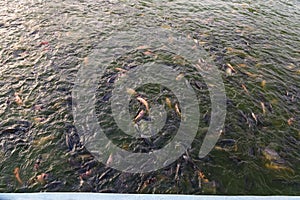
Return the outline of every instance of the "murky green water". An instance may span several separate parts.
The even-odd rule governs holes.
[[[192,1],[92,1],[88,0],[74,1],[22,1],[0,1],[0,91],[0,157],[1,163],[0,192],[77,191],[136,193],[228,194],[275,194],[300,195],[300,55],[300,23],[300,10],[299,1]],[[116,55],[110,66],[105,78],[99,80],[98,103],[97,107],[99,123],[108,129],[109,137],[122,148],[134,151],[144,151],[138,145],[150,148],[148,143],[122,138],[109,119],[110,111],[107,94],[110,89],[106,81],[117,73],[114,69],[141,65],[148,62],[157,62],[176,67],[186,73],[200,101],[201,119],[199,125],[199,130],[191,149],[170,166],[152,173],[140,174],[130,174],[117,171],[97,162],[81,144],[73,122],[72,107],[72,90],[78,69],[86,63],[88,55],[95,49],[101,49],[101,41],[120,31],[125,31],[134,28],[160,28],[175,31],[196,41],[197,47],[204,49],[220,70],[225,86],[227,98],[227,113],[225,126],[217,146],[203,160],[197,157],[201,142],[209,125],[210,111],[208,91],[202,79],[185,65],[186,60],[174,59],[177,53],[151,49],[129,50],[126,55]],[[172,137],[180,120],[172,110],[163,139],[153,138],[155,146],[160,147]],[[160,99],[156,97],[158,87],[154,85],[136,90],[149,99],[163,104],[166,96],[175,103],[176,99],[168,89]],[[132,100],[130,109],[134,114],[141,105]],[[229,70],[228,64],[235,69]],[[44,172],[46,176],[40,176]]]

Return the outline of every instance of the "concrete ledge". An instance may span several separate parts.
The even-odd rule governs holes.
[[[242,199],[246,200],[257,199],[288,200],[296,200],[300,199],[300,196],[224,196],[192,195],[167,195],[145,194],[116,194],[108,193],[110,194],[100,193],[2,193],[0,196],[0,200],[22,200],[26,199],[33,200],[63,200],[63,199],[70,200],[86,200],[84,199],[91,200],[116,200],[114,199],[123,200],[198,200],[202,199],[209,200],[237,200]]]

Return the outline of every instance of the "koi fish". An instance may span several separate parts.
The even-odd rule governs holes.
[[[266,113],[266,111],[265,106],[263,102],[260,102],[262,109],[263,115],[267,114]]]
[[[117,67],[116,66],[115,70],[118,71],[125,73],[127,72],[127,70]]]
[[[252,112],[251,113],[251,114],[257,125],[258,121],[256,115]]]
[[[287,166],[277,164],[270,162],[272,163],[269,163],[265,164],[265,167],[269,169],[276,170],[280,170],[287,171],[294,174],[295,173],[293,169]]]
[[[228,63],[226,64],[228,67],[229,68],[234,72],[236,72],[236,71],[231,64]]]
[[[79,182],[80,187],[82,187],[84,183],[84,181],[81,175],[79,176],[80,180],[80,184]]]
[[[70,134],[66,134],[65,141],[67,146],[70,151],[73,151],[74,149],[75,144],[74,143],[72,136]]]
[[[254,78],[259,77],[261,76],[259,75],[257,75],[250,72],[244,71],[245,72],[242,72],[250,77]]]
[[[141,110],[134,119],[134,121],[135,123],[139,121],[144,117],[145,113],[145,111],[143,110]]]
[[[232,74],[232,70],[230,68],[226,68],[226,70],[225,71],[227,76],[231,76]]]
[[[56,137],[52,135],[48,135],[48,136],[43,137],[34,141],[33,142],[34,145],[39,146],[40,146],[44,144],[50,140],[52,140]]]
[[[15,98],[15,102],[20,106],[24,105],[23,104],[23,102],[18,93],[16,93],[14,94]]]
[[[85,174],[87,176],[91,176],[93,172],[92,169],[90,169],[86,171]]]
[[[181,79],[185,76],[183,75],[185,74],[181,73],[176,77],[176,81],[182,80]]]
[[[199,173],[198,171],[198,177],[202,180],[204,181],[202,182],[209,182],[209,181],[206,177],[204,173],[200,171]]]
[[[142,53],[146,56],[149,56],[155,54],[151,51],[146,51]]]
[[[83,161],[88,160],[93,158],[94,157],[90,154],[85,154],[81,155],[78,155],[79,158]]]
[[[288,120],[288,125],[291,126],[295,120],[293,117],[289,119]]]
[[[149,105],[147,101],[141,97],[137,97],[137,100],[143,104],[146,108],[146,111],[149,112]]]
[[[46,41],[41,41],[43,42],[40,42],[39,46],[40,44],[40,46],[44,45],[48,45],[50,43]]]
[[[33,169],[36,171],[37,171],[39,167],[41,162],[41,158],[38,158],[35,162]]]
[[[178,104],[176,102],[175,106],[175,110],[178,115],[181,116],[181,114]]]
[[[45,183],[46,180],[44,179],[47,179],[48,175],[45,173],[41,173],[43,174],[38,175],[36,178],[37,181],[42,184]]]
[[[136,95],[137,93],[134,89],[128,88],[126,90],[128,94],[132,95]]]
[[[16,167],[14,170],[14,174],[17,180],[20,184],[24,184],[23,183],[20,177],[19,172],[20,171],[19,167]]]
[[[247,65],[243,63],[239,64],[236,66],[240,67],[244,68],[248,66]]]
[[[245,85],[243,84],[241,85],[244,90],[248,95],[249,93],[249,92]]]
[[[171,101],[167,96],[165,100],[166,101],[166,105],[170,108],[172,108]]]
[[[38,118],[33,118],[33,120],[37,123],[38,123],[42,122],[46,119],[42,117],[36,117]]]
[[[34,105],[32,108],[33,110],[38,111],[42,110],[43,108],[43,106],[41,105]]]
[[[112,164],[113,160],[113,154],[110,154],[106,162],[106,165],[109,166]]]
[[[178,162],[176,169],[175,176],[175,180],[179,180],[180,164]]]
[[[267,147],[263,150],[262,149],[262,154],[266,160],[273,161],[282,161],[282,159],[278,153],[274,150]]]
[[[166,24],[164,24],[160,26],[162,27],[160,28],[167,29],[171,29],[171,26]]]

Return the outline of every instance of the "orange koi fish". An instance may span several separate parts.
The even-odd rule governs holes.
[[[23,183],[20,177],[19,172],[20,171],[19,167],[16,167],[14,170],[14,174],[17,180],[20,184],[24,184]]]

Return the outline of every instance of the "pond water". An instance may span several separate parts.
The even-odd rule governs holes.
[[[300,195],[300,38],[300,5],[298,0],[258,1],[204,1],[106,0],[50,1],[36,0],[0,1],[0,161],[0,192],[81,191],[131,193],[206,194],[237,194],[260,195],[273,194]],[[166,123],[159,136],[138,140],[126,136],[118,127],[112,114],[111,101],[118,101],[122,96],[111,96],[113,85],[123,75],[136,68],[141,68],[148,63],[158,63],[181,73],[176,79],[186,78],[199,100],[199,124],[197,133],[190,148],[176,160],[156,171],[145,173],[128,173],[111,168],[100,162],[91,154],[80,138],[82,134],[74,122],[74,101],[72,92],[80,69],[88,68],[90,64],[107,65],[106,71],[97,83],[95,108],[98,122],[104,129],[109,139],[121,148],[134,152],[142,152],[161,148],[171,140],[183,119],[179,112],[178,97],[171,90],[154,84],[142,85],[143,81],[137,80],[141,87],[128,90],[133,94],[129,104],[130,116],[132,120],[140,109],[148,110],[146,104],[134,97],[137,93],[151,105],[155,102],[167,110]],[[172,32],[203,52],[199,59],[213,63],[218,70],[223,81],[226,95],[226,119],[217,144],[209,154],[202,158],[198,157],[199,149],[210,124],[211,110],[209,87],[198,72],[189,63],[188,55],[194,53],[183,44],[180,50],[171,48],[166,50],[161,46],[173,42],[164,37],[164,32]],[[114,50],[115,54],[103,55],[108,61],[95,64],[90,55],[96,50],[100,52],[107,48],[115,49],[122,47],[120,51]],[[147,120],[147,116],[143,116],[142,122]],[[126,37],[114,37],[121,34]]]

